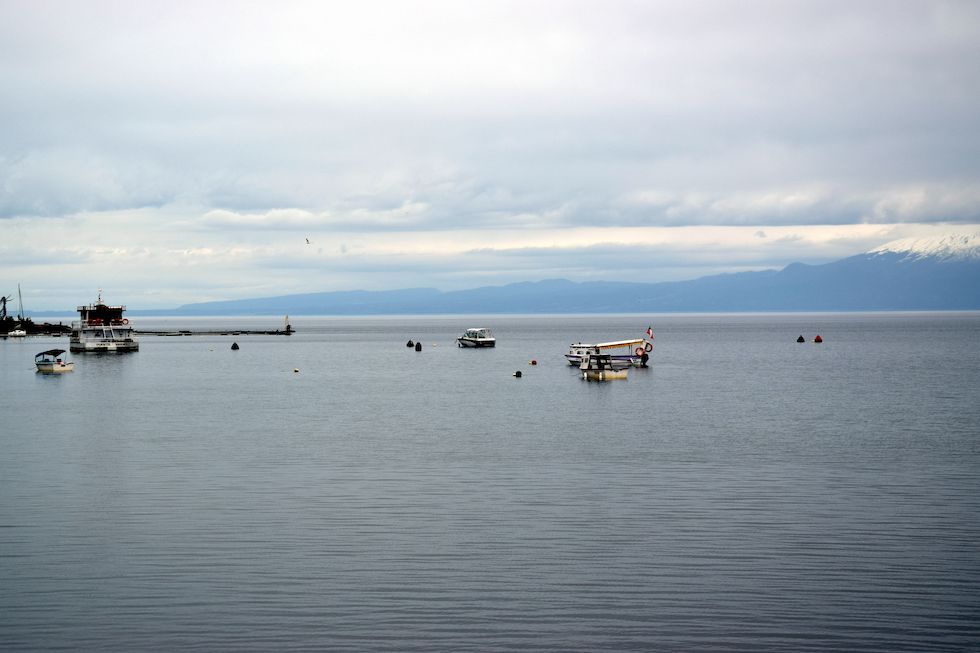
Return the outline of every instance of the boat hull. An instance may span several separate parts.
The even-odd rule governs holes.
[[[129,352],[138,351],[139,347],[138,341],[100,341],[96,342],[90,341],[79,341],[71,340],[69,350],[74,353],[83,353],[87,352],[94,353],[106,353]]]
[[[621,370],[585,370],[582,374],[584,379],[590,381],[602,381],[622,379],[628,379],[628,368]]]
[[[457,341],[459,347],[468,348],[490,348],[495,347],[495,340],[491,339],[480,339],[458,338]]]
[[[41,363],[36,363],[37,372],[45,374],[56,374],[74,371],[74,362],[62,363]]]

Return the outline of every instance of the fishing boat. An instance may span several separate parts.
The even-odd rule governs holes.
[[[495,341],[490,328],[470,328],[465,331],[464,334],[457,339],[458,346],[462,348],[470,348],[495,347]]]
[[[577,343],[570,345],[569,351],[565,356],[569,364],[577,366],[581,364],[585,355],[590,353],[595,354],[608,354],[612,360],[628,363],[630,365],[639,366],[644,363],[643,356],[653,349],[652,344],[642,339],[632,339],[630,340],[616,341],[592,344]]]
[[[579,366],[583,379],[593,381],[601,381],[627,378],[629,369],[633,365],[629,362],[615,359],[609,354],[586,352]]]
[[[128,319],[124,317],[125,305],[111,306],[103,302],[100,289],[96,303],[76,307],[81,318],[73,322],[70,340],[70,351],[75,352],[119,352],[138,351],[139,343],[134,334],[134,330]]]
[[[69,372],[74,370],[74,362],[66,361],[61,356],[66,353],[64,349],[52,349],[37,354],[35,357],[35,362],[38,372],[47,374]]]

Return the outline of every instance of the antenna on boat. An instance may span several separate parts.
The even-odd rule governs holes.
[[[100,304],[102,303],[102,289],[100,288],[99,287],[98,292],[97,302]]]

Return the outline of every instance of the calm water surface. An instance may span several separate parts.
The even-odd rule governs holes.
[[[0,340],[0,650],[670,651],[960,651],[980,648],[980,313],[952,314],[363,318],[293,318],[296,336],[143,337],[138,354],[76,357],[76,372],[59,377],[35,374],[32,355],[66,339]],[[627,381],[585,383],[561,357],[570,342],[639,337],[651,322],[657,331],[651,369],[633,369]],[[279,321],[254,318],[142,320],[136,328],[277,328]],[[459,350],[453,339],[468,326],[493,327],[499,342],[495,350]],[[404,347],[409,338],[423,342],[422,353]],[[794,341],[820,333],[823,345]]]

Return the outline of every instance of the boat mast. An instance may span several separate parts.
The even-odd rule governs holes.
[[[18,290],[19,312],[18,319],[21,320],[25,319],[24,316],[24,312],[22,300],[21,289],[19,282],[18,285]]]

